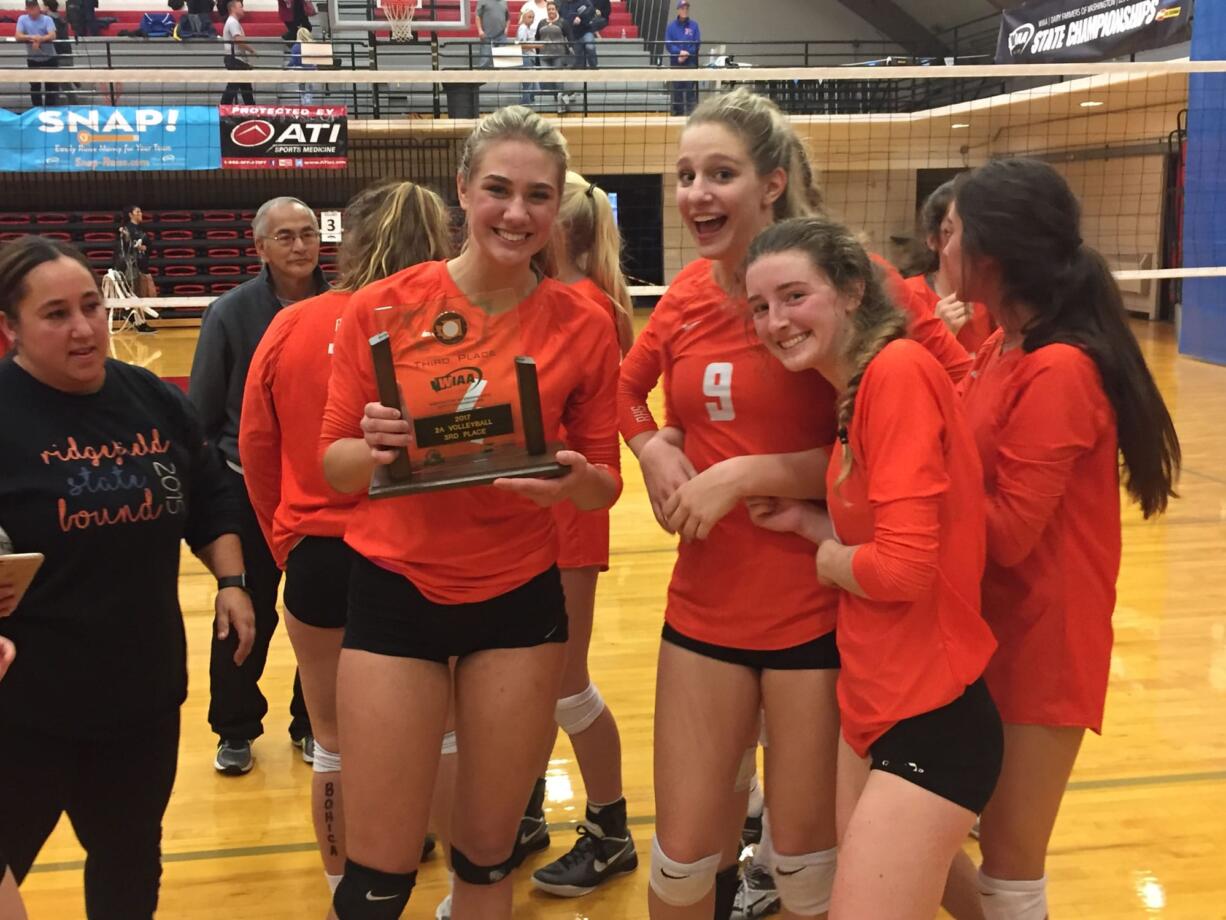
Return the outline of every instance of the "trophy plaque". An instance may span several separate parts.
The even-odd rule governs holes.
[[[500,478],[555,478],[565,475],[569,468],[556,462],[555,454],[566,446],[545,438],[536,361],[523,353],[516,309],[493,314],[439,300],[419,306],[378,308],[375,313],[383,330],[369,338],[380,403],[398,410],[411,425],[412,443],[394,461],[375,470],[368,493],[373,499],[484,485]]]

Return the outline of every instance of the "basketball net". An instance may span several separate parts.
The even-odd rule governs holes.
[[[413,38],[412,23],[417,6],[418,0],[383,0],[382,7],[385,17],[390,27],[390,37],[393,42],[407,42]]]

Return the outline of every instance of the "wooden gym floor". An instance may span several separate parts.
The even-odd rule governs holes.
[[[1124,554],[1115,622],[1116,640],[1104,737],[1087,738],[1052,844],[1048,868],[1052,917],[1103,920],[1148,917],[1214,920],[1226,918],[1226,595],[1226,434],[1226,369],[1178,358],[1170,326],[1139,323],[1135,327],[1178,424],[1186,458],[1180,498],[1158,523],[1145,523],[1131,507],[1124,512]],[[160,916],[174,920],[292,920],[323,917],[329,900],[308,819],[310,769],[288,743],[286,715],[295,663],[283,630],[277,630],[263,684],[272,710],[256,749],[257,767],[245,778],[222,778],[211,769],[215,741],[206,722],[212,583],[198,562],[185,552],[180,584],[188,631],[191,690],[184,712],[178,780],[165,822],[165,861]],[[639,871],[582,900],[561,900],[534,893],[524,871],[517,882],[516,918],[646,918],[647,858],[653,826],[651,734],[655,658],[665,590],[673,559],[673,541],[653,523],[635,464],[628,462],[625,494],[613,511],[612,567],[600,580],[596,631],[591,658],[593,673],[621,728],[628,809],[642,860]],[[54,833],[23,889],[34,920],[83,919],[82,853],[65,819]],[[568,850],[585,801],[578,770],[563,734],[550,767],[547,804],[554,846],[529,863],[528,870]],[[149,337],[127,333],[115,341],[116,355],[167,376],[187,375],[197,331],[174,328]],[[406,917],[431,919],[448,882],[439,856],[424,864]]]

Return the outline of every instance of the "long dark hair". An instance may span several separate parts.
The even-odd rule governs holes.
[[[994,161],[956,179],[956,208],[962,223],[962,253],[971,260],[989,258],[1000,266],[1006,306],[1022,303],[1036,312],[1024,329],[1023,349],[1028,353],[1055,342],[1076,346],[1094,360],[1116,416],[1119,449],[1122,455],[1127,492],[1139,503],[1146,518],[1166,510],[1181,463],[1181,448],[1172,419],[1129,327],[1121,293],[1104,258],[1080,239],[1080,205],[1065,180],[1051,166],[1036,160],[1019,158]]]
[[[31,272],[42,264],[69,257],[89,270],[97,287],[97,278],[83,254],[71,244],[32,235],[27,235],[0,246],[0,311],[6,315],[11,325],[15,325],[19,320],[18,311],[20,302],[29,294],[26,279]]]
[[[845,353],[853,367],[853,374],[837,405],[838,436],[842,446],[842,468],[836,487],[851,474],[854,459],[850,447],[848,432],[854,413],[857,393],[866,368],[887,344],[907,336],[908,318],[900,312],[886,292],[880,272],[854,234],[843,225],[826,217],[812,216],[794,218],[778,222],[761,231],[751,243],[746,260],[746,268],[765,255],[795,251],[805,254],[816,268],[827,275],[837,291],[849,296],[858,288],[862,290],[858,307],[851,315],[852,329]]]
[[[923,247],[926,258],[922,272],[926,274],[934,274],[940,267],[940,242],[941,228],[955,195],[955,181],[951,180],[942,184],[926,198],[921,208],[919,221]],[[934,237],[938,239],[938,249],[934,250],[928,246],[928,241]]]

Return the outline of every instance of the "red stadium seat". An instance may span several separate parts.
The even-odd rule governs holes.
[[[31,216],[27,213],[19,213],[10,212],[6,213],[0,213],[0,225],[28,225],[31,221]]]
[[[113,242],[117,235],[115,231],[87,231],[82,236],[83,241],[88,242]]]
[[[194,266],[180,265],[171,265],[164,268],[164,274],[168,277],[193,277],[200,273]]]
[[[185,211],[166,211],[158,213],[155,219],[157,223],[184,223],[191,222],[193,218],[191,212]]]
[[[210,229],[205,232],[205,238],[209,240],[235,240],[239,238],[239,231],[232,229]]]
[[[44,212],[34,215],[34,222],[40,226],[57,225],[65,224],[70,222],[70,215],[62,212]]]
[[[224,264],[209,266],[208,273],[211,276],[233,276],[242,274],[242,267],[237,265],[229,265]]]
[[[186,283],[172,285],[171,292],[173,296],[200,296],[206,294],[206,288],[204,284]]]
[[[191,241],[194,237],[193,231],[180,229],[169,229],[160,231],[159,238],[166,242],[175,241]]]
[[[193,259],[197,257],[197,250],[189,248],[166,248],[161,252],[161,256],[166,259]]]

